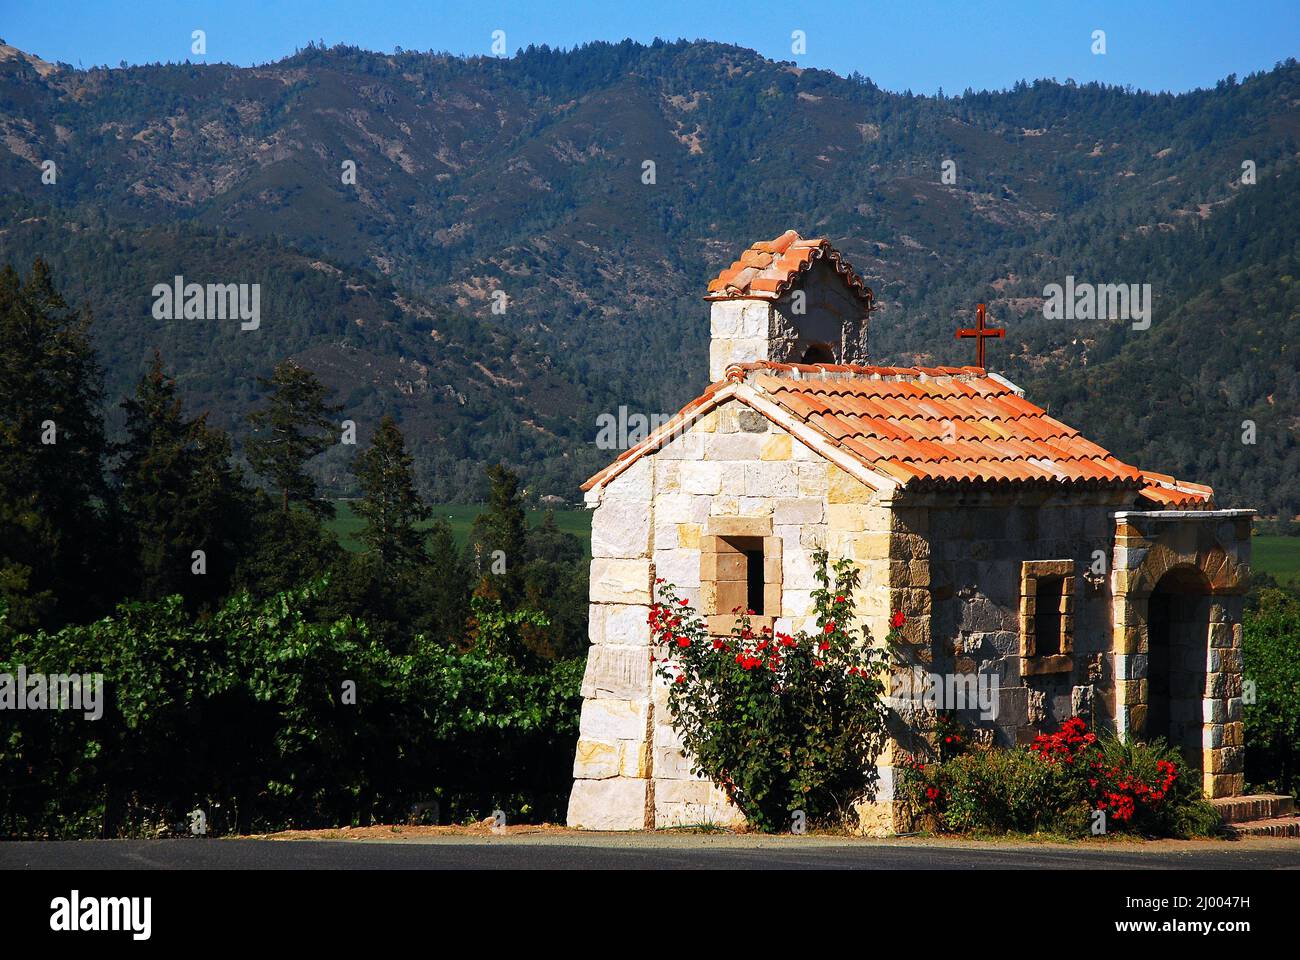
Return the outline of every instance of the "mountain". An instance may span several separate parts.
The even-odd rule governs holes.
[[[414,433],[424,485],[441,496],[472,496],[478,463],[500,457],[525,471],[532,492],[573,496],[576,482],[610,455],[592,448],[596,416],[624,404],[637,412],[673,411],[705,384],[707,345],[706,282],[751,242],[789,229],[830,236],[877,292],[870,351],[879,363],[970,362],[970,345],[952,338],[982,301],[1009,338],[992,346],[989,363],[1128,461],[1216,485],[1222,502],[1295,512],[1300,505],[1296,415],[1295,184],[1300,123],[1300,68],[1293,59],[1265,72],[1178,96],[1045,80],[957,97],[916,97],[712,42],[624,42],[560,51],[532,47],[507,60],[311,47],[265,67],[177,64],[80,71],[0,47],[0,172],[6,216],[0,259],[20,264],[36,252],[49,256],[77,299],[93,304],[111,386],[130,381],[155,341],[194,390],[193,401],[233,425],[257,395],[251,376],[292,353],[322,372],[359,423],[391,408]],[[260,337],[149,316],[149,289],[178,273],[199,281],[261,280],[269,304]],[[1151,284],[1153,324],[1044,318],[1043,289],[1069,276],[1085,282]],[[41,161],[57,163],[57,184],[41,184]],[[1256,444],[1242,444],[1243,420],[1256,422]],[[1243,161],[1254,164],[1255,183],[1243,183]]]

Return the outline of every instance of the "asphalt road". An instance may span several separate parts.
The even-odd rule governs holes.
[[[1216,842],[1095,845],[958,843],[917,840],[872,841],[814,837],[804,838],[612,835],[594,837],[540,836],[373,841],[199,839],[0,843],[0,869],[260,870],[293,869],[333,870],[616,869],[851,869],[860,870],[1097,869],[1152,870],[1244,869],[1300,869],[1300,841],[1268,839]]]

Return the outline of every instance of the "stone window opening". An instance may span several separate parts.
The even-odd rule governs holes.
[[[746,562],[746,578],[747,592],[746,609],[751,610],[757,615],[761,616],[765,615],[764,591],[763,551],[761,545],[756,547],[741,548]]]
[[[1060,577],[1041,577],[1036,580],[1034,630],[1034,656],[1049,656],[1062,654],[1061,635],[1062,617],[1061,602],[1064,580]]]
[[[1022,563],[1020,608],[1021,676],[1070,672],[1073,667],[1073,601],[1075,580],[1072,560],[1055,560],[1051,561],[1027,561]]]
[[[701,573],[702,603],[710,634],[717,636],[729,636],[738,619],[738,612],[754,611],[750,618],[751,627],[757,632],[764,628],[774,629],[775,620],[781,615],[781,540],[764,530],[762,535],[712,535],[703,537],[701,544]]]

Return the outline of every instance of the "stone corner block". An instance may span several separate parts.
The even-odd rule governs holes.
[[[650,563],[648,559],[627,559],[593,558],[590,569],[590,600],[594,603],[648,604],[651,600]]]
[[[567,826],[574,829],[618,831],[645,829],[646,817],[648,780],[619,777],[605,780],[575,780],[571,794],[566,819]]]

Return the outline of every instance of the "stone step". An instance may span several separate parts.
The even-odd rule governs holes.
[[[1210,801],[1216,808],[1225,824],[1235,824],[1261,820],[1269,820],[1291,816],[1295,814],[1295,803],[1293,798],[1285,795],[1259,794],[1214,799]]]
[[[1231,835],[1240,837],[1245,836],[1262,836],[1300,838],[1300,817],[1293,815],[1280,817],[1256,820],[1230,824],[1227,829]]]

